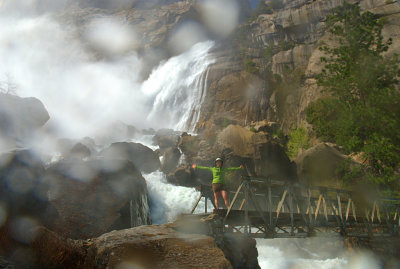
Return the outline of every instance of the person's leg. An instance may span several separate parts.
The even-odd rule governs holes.
[[[221,193],[222,197],[223,197],[225,204],[228,210],[229,206],[228,195],[226,190],[222,190]]]
[[[216,209],[219,209],[218,200],[218,198],[219,192],[214,192],[215,204]]]

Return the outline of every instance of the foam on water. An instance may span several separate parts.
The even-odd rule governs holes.
[[[195,188],[191,188],[172,185],[167,182],[165,176],[162,172],[155,172],[144,176],[146,180],[149,194],[150,209],[152,220],[154,224],[160,224],[174,221],[181,213],[190,213],[191,210],[200,194]],[[195,212],[201,212],[204,208],[204,198],[199,203]],[[210,209],[211,204],[208,205]]]
[[[347,262],[346,258],[342,258],[336,257],[337,258],[319,259],[315,259],[296,257],[289,257],[288,253],[287,253],[276,246],[270,246],[270,239],[257,239],[257,245],[259,266],[263,269],[318,269],[337,269],[346,268]],[[291,239],[284,239],[287,240],[293,240]]]

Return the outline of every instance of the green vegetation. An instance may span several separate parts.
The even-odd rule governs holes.
[[[222,128],[225,128],[229,126],[230,125],[230,121],[226,118],[224,117],[221,124]]]
[[[252,73],[257,73],[259,70],[257,66],[256,67],[256,63],[251,60],[246,60],[244,63],[244,68],[247,72]]]
[[[273,136],[275,136],[281,140],[285,145],[286,143],[287,137],[285,136],[283,131],[281,130],[283,129],[278,129],[277,131],[273,133]]]
[[[307,130],[305,127],[301,127],[291,131],[288,135],[287,150],[287,154],[291,160],[295,159],[300,151],[301,150],[305,150],[311,147],[310,138]]]
[[[274,49],[273,45],[269,45],[271,46],[267,46],[265,49],[263,54],[265,58],[269,61],[271,61],[274,54]]]
[[[296,44],[295,43],[294,41],[288,41],[284,40],[279,43],[279,47],[281,51],[284,51],[289,50],[294,48]]]
[[[382,36],[383,23],[373,14],[369,12],[361,13],[359,5],[345,4],[335,10],[328,18],[329,31],[337,42],[338,46],[334,47],[323,43],[320,49],[327,55],[321,58],[321,62],[325,64],[323,70],[317,77],[318,84],[323,87],[329,96],[318,100],[310,104],[306,110],[308,122],[312,124],[318,136],[324,140],[333,142],[343,147],[346,153],[355,152],[363,152],[368,166],[364,166],[365,178],[381,186],[392,187],[398,177],[398,171],[400,159],[400,94],[396,87],[399,83],[398,79],[399,71],[398,60],[396,55],[392,57],[387,56],[383,57],[383,53],[387,51],[392,42],[391,39],[385,41]]]

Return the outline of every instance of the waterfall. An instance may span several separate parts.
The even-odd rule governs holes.
[[[46,15],[36,17],[7,18],[0,15],[0,23],[5,26],[0,29],[0,84],[9,82],[16,87],[15,93],[22,97],[35,97],[42,101],[49,113],[51,118],[48,124],[63,137],[74,137],[95,136],[104,131],[106,132],[113,123],[121,121],[139,128],[168,128],[192,132],[200,115],[200,109],[206,95],[208,67],[215,61],[209,53],[214,44],[213,40],[196,44],[188,51],[162,62],[155,68],[146,81],[141,81],[138,75],[143,65],[144,59],[134,51],[114,59],[94,60],[93,55],[87,49],[85,43],[74,35],[74,27],[70,25],[62,25]]]
[[[188,51],[178,56],[174,57],[163,63],[153,71],[148,80],[143,83],[141,89],[143,93],[151,99],[154,98],[151,111],[147,117],[147,121],[157,123],[157,127],[163,127],[186,131],[193,131],[196,124],[200,116],[200,109],[206,94],[208,71],[208,66],[216,61],[208,53],[215,43],[211,41],[206,41],[195,45]]]

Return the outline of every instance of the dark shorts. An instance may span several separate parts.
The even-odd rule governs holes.
[[[213,192],[217,193],[215,192],[221,192],[222,190],[226,190],[225,188],[225,184],[218,183],[214,183],[212,184]]]

